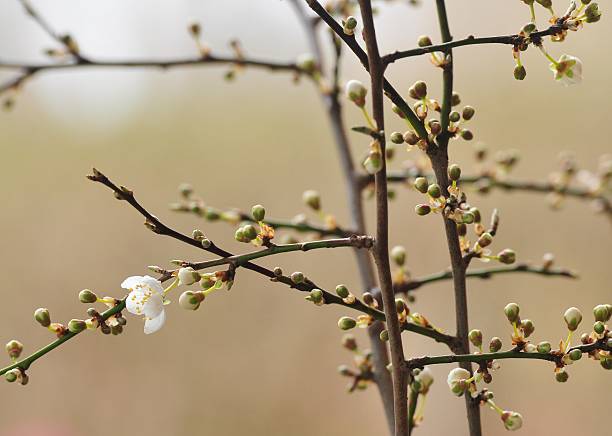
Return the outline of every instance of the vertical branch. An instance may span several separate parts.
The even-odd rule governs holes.
[[[327,92],[320,92],[327,111],[339,157],[345,184],[351,220],[351,227],[361,234],[366,234],[366,224],[364,214],[363,201],[358,172],[356,172],[342,114],[342,107],[339,99],[340,91],[338,83],[341,53],[341,46],[335,43],[335,61],[332,74],[332,88]],[[389,431],[393,431],[394,420],[393,411],[393,389],[391,377],[387,368],[389,361],[386,345],[380,340],[380,333],[385,328],[382,322],[376,321],[368,329],[373,357],[375,380],[381,399]],[[310,47],[321,70],[323,65],[322,52],[316,32],[315,22],[307,16],[298,0],[292,0],[291,3],[304,27],[307,35]],[[373,267],[368,253],[363,250],[354,250],[362,287],[366,290],[373,290],[376,285]]]
[[[364,35],[368,56],[368,63],[371,80],[373,115],[377,128],[380,133],[379,141],[381,150],[382,168],[375,174],[376,204],[376,240],[373,250],[373,254],[376,265],[388,329],[392,368],[394,405],[395,431],[396,436],[408,436],[407,384],[405,371],[403,370],[404,358],[400,326],[396,311],[390,268],[388,250],[388,206],[384,126],[383,85],[384,66],[380,56],[376,37],[375,28],[370,0],[359,0],[364,29]]]
[[[456,224],[442,215],[450,255],[453,278],[456,318],[456,334],[458,339],[456,352],[462,354],[469,353],[468,335],[469,331],[466,274],[466,266],[461,251]],[[438,147],[435,153],[431,155],[432,165],[438,184],[447,192],[449,182],[447,173],[448,169],[448,149],[449,137],[448,130],[453,88],[453,61],[452,50],[448,49],[445,53],[446,61],[443,67],[443,93],[441,115],[442,132],[437,137]],[[466,394],[465,398],[470,436],[481,436],[480,409],[479,403]],[[449,27],[445,4],[445,0],[436,0],[440,29],[443,43],[450,42],[452,38]],[[464,362],[459,366],[472,372],[472,365],[468,362]]]

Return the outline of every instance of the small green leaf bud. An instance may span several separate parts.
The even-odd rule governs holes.
[[[317,68],[317,64],[315,58],[309,53],[300,54],[296,60],[296,64],[300,70],[308,74],[311,74],[315,72]]]
[[[384,329],[386,330],[382,330],[379,335],[381,341],[385,342],[389,341],[389,334],[388,330]]]
[[[241,242],[245,242],[247,241],[244,234],[244,229],[241,227],[235,231],[234,237],[236,241]]]
[[[311,208],[316,211],[319,211],[321,208],[321,203],[320,196],[318,192],[314,190],[308,190],[303,193],[303,194],[302,198],[304,203]]]
[[[80,302],[82,303],[89,304],[94,303],[96,302],[98,298],[96,294],[90,290],[86,289],[80,292],[78,297]]]
[[[539,353],[546,354],[550,352],[552,348],[551,343],[547,341],[542,341],[544,342],[540,342],[537,346],[537,350]]]
[[[468,211],[463,213],[462,216],[463,223],[467,224],[471,224],[475,222],[475,215]]]
[[[580,323],[582,319],[582,315],[579,309],[575,307],[570,307],[572,308],[567,309],[564,315],[564,319],[566,323],[569,330],[571,331],[575,331]]]
[[[473,134],[470,130],[466,129],[462,129],[460,134],[463,139],[469,141],[473,139]]]
[[[208,238],[204,238],[200,241],[203,248],[206,249],[210,248],[212,244],[212,240],[211,242]]]
[[[518,321],[519,319],[519,314],[520,310],[519,306],[515,303],[510,303],[505,306],[504,311],[505,314],[510,323],[514,323]]]
[[[44,308],[38,308],[34,313],[35,320],[39,323],[44,327],[49,327],[51,323],[50,314],[48,309]]]
[[[9,371],[5,374],[5,378],[7,382],[12,383],[16,381],[18,377],[19,370],[15,368],[15,369]]]
[[[391,133],[390,138],[391,142],[392,142],[395,144],[402,144],[404,141],[403,134],[399,132],[396,131]]]
[[[414,132],[410,130],[409,130],[404,133],[403,138],[406,143],[410,145],[416,145],[419,140],[419,139],[418,135]]]
[[[601,17],[601,13],[598,8],[598,4],[596,3],[592,3],[587,6],[587,7],[584,12],[586,16],[586,21],[587,23],[591,23],[598,22],[599,21]]]
[[[353,329],[356,325],[356,320],[350,317],[345,316],[345,317],[340,318],[338,322],[338,327],[343,330],[348,330]]]
[[[508,249],[504,249],[497,255],[499,259],[499,262],[506,264],[511,264],[515,262],[516,258],[516,254],[514,250]]]
[[[324,298],[323,291],[315,288],[311,290],[309,296],[309,300],[313,302],[315,304],[321,304],[324,302]]]
[[[178,273],[178,277],[181,284],[187,286],[191,285],[195,283],[200,280],[200,275],[191,267],[184,267],[179,269]]]
[[[357,19],[353,16],[349,16],[343,24],[343,30],[345,34],[349,35],[353,35],[358,23]]]
[[[188,310],[196,310],[199,308],[200,304],[205,298],[205,294],[202,292],[185,291],[180,295],[179,300],[179,304],[181,308]]]
[[[481,331],[476,329],[474,329],[469,332],[468,337],[470,341],[474,346],[479,347],[482,345],[483,336]]]
[[[579,349],[574,349],[569,352],[569,356],[572,361],[577,361],[581,359],[582,357],[582,351]]]
[[[301,272],[293,272],[290,277],[293,283],[298,284],[304,282],[305,278],[304,274]]]
[[[604,333],[605,331],[605,324],[601,321],[596,321],[593,327],[593,331],[598,334],[600,335]]]
[[[522,65],[518,65],[516,66],[515,66],[513,74],[515,79],[520,81],[524,80],[527,74],[525,67]]]
[[[246,224],[248,225],[243,226],[243,233],[245,238],[250,241],[255,239],[257,237],[258,233],[254,226],[250,224]]]
[[[569,374],[564,370],[562,369],[557,372],[556,371],[555,377],[557,382],[564,383],[569,379]]]
[[[335,289],[337,295],[342,298],[346,298],[349,297],[350,293],[346,285],[340,284],[341,285],[337,285]]]
[[[462,111],[462,116],[465,121],[472,119],[475,113],[475,109],[473,107],[468,105],[469,106],[465,106]]]
[[[429,205],[425,204],[420,204],[415,207],[415,213],[416,211],[417,215],[424,216],[430,213],[431,212],[431,208]]]
[[[434,183],[429,186],[427,191],[428,195],[432,197],[433,198],[439,198],[441,195],[441,189],[439,185]]]
[[[598,305],[594,307],[593,311],[596,322],[597,321],[607,322],[611,317],[612,314],[609,309],[607,305]]]
[[[423,177],[417,177],[414,182],[414,186],[419,192],[423,193],[427,193],[429,185],[427,178]]]
[[[429,36],[425,35],[422,35],[418,38],[417,43],[418,47],[422,47],[431,46],[432,44],[432,42]]]
[[[451,181],[457,181],[460,179],[461,173],[461,169],[457,164],[453,164],[449,166],[448,171],[448,175]]]
[[[452,111],[449,115],[449,119],[450,121],[455,123],[459,121],[461,117],[460,113],[457,111]]]
[[[395,246],[391,251],[391,256],[393,260],[398,266],[402,266],[405,264],[406,254],[406,249],[402,246]]]
[[[265,216],[265,210],[264,206],[257,204],[252,207],[252,215],[254,220],[258,222],[260,222],[264,220]]]
[[[535,330],[535,327],[532,321],[528,319],[526,319],[521,321],[520,326],[520,327],[523,332],[525,337],[529,337]]]
[[[493,238],[490,233],[486,232],[479,237],[479,238],[477,242],[479,246],[484,248],[488,246],[493,242]]]
[[[426,97],[427,95],[427,84],[423,81],[416,81],[409,89],[409,93],[410,97],[416,100],[420,100]]]
[[[87,328],[87,323],[83,320],[77,319],[73,319],[69,321],[68,326],[68,330],[72,333],[79,333]]]
[[[11,359],[18,359],[21,354],[23,350],[23,344],[16,340],[10,340],[6,345],[6,350],[8,354]]]

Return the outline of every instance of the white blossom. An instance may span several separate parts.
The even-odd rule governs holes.
[[[550,64],[550,68],[553,72],[555,80],[556,80],[565,85],[571,85],[580,83],[582,79],[582,63],[580,59],[570,55],[564,54],[559,59],[559,60]]]
[[[522,427],[523,421],[522,415],[516,412],[508,411],[504,411],[501,416],[505,428],[510,431],[516,431]]]
[[[144,334],[150,334],[155,332],[161,328],[165,321],[165,315],[164,304],[165,300],[163,292],[164,290],[160,281],[150,276],[131,276],[124,280],[121,287],[129,291],[126,301],[126,308],[130,313],[143,316],[145,320],[144,329]]]
[[[461,368],[455,368],[449,372],[447,380],[448,385],[452,393],[458,396],[463,395],[468,385],[466,381],[471,378],[470,372],[465,369]]]

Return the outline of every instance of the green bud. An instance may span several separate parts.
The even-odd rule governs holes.
[[[293,283],[298,284],[304,282],[305,278],[304,274],[301,272],[293,272],[290,277]]]
[[[429,36],[425,35],[423,35],[418,38],[417,43],[418,47],[422,47],[431,46],[432,44],[432,42]]]
[[[340,318],[338,322],[338,327],[343,330],[348,330],[353,329],[356,325],[356,320],[350,317],[344,317]]]
[[[505,306],[504,311],[505,314],[510,323],[514,323],[518,321],[519,319],[519,314],[520,310],[519,306],[515,303],[510,303]]]
[[[209,221],[215,221],[221,218],[221,212],[211,207],[206,207],[204,210],[204,217]]]
[[[344,23],[343,28],[345,34],[349,35],[353,35],[358,23],[357,19],[353,16],[349,16]]]
[[[582,351],[579,349],[574,349],[569,352],[569,356],[572,361],[577,361],[581,359],[582,355]]]
[[[563,369],[557,372],[556,371],[555,377],[557,382],[564,383],[569,379],[569,374]]]
[[[475,215],[468,211],[463,213],[462,216],[463,223],[467,224],[471,224],[474,223],[475,219]]]
[[[423,193],[427,193],[429,185],[427,178],[423,177],[417,177],[414,182],[414,186],[419,192]]]
[[[539,353],[546,354],[550,352],[552,348],[551,343],[547,341],[542,341],[544,342],[540,342],[537,346],[537,350]]]
[[[205,294],[202,292],[185,291],[180,295],[179,300],[179,306],[184,309],[189,310],[196,310],[199,308],[200,304],[205,298]]]
[[[250,224],[248,224],[242,227],[243,231],[244,237],[250,241],[255,240],[253,239],[257,238],[258,233],[254,226]]]
[[[493,242],[493,238],[491,234],[487,232],[484,232],[479,238],[477,242],[479,246],[484,248],[484,247],[488,246]]]
[[[611,370],[612,368],[612,356],[608,355],[609,356],[601,355],[600,358],[600,363],[603,368],[607,370]]]
[[[451,181],[457,181],[460,179],[461,173],[461,169],[457,164],[453,164],[448,167],[448,175]]]
[[[48,309],[44,308],[38,308],[34,313],[35,320],[39,323],[44,327],[49,327],[51,323],[50,314]]]
[[[552,6],[552,0],[536,0],[536,2],[540,4],[542,6],[546,8],[551,8]]]
[[[9,371],[5,374],[5,378],[7,382],[12,383],[16,381],[18,377],[18,372],[19,370],[14,369],[10,371]]]
[[[398,314],[400,314],[407,310],[407,308],[405,303],[403,300],[398,298],[398,299],[395,300],[396,310]]]
[[[537,27],[535,23],[531,22],[529,22],[523,26],[522,31],[524,34],[528,36],[529,35],[533,32],[537,30]]]
[[[468,337],[470,341],[474,346],[479,347],[482,345],[483,335],[481,331],[476,329],[474,329],[469,332]]]
[[[571,331],[575,331],[580,323],[582,319],[582,315],[579,309],[575,307],[570,307],[572,308],[567,309],[564,315],[564,319],[566,323],[569,330]]]
[[[349,297],[350,293],[346,285],[340,284],[341,285],[337,285],[335,289],[337,295],[342,298],[346,298]]]
[[[475,221],[473,222],[480,223],[481,221],[481,214],[479,209],[475,207],[471,207],[469,210],[474,216],[475,217]]]
[[[504,249],[497,255],[499,259],[499,262],[506,264],[511,264],[515,262],[516,258],[516,254],[514,250],[508,249]]]
[[[391,256],[395,263],[399,266],[403,266],[405,263],[406,255],[406,251],[404,247],[402,246],[395,246],[391,251]]]
[[[584,12],[586,16],[586,22],[589,23],[593,23],[599,21],[601,17],[601,13],[598,8],[598,4],[596,3],[592,3],[587,6],[587,7]]]
[[[211,276],[205,275],[199,280],[199,284],[202,289],[207,290],[211,288],[215,285],[215,281]]]
[[[253,206],[251,211],[252,213],[253,219],[258,222],[260,222],[264,220],[265,216],[265,210],[264,206],[258,204]]]
[[[410,130],[409,130],[404,133],[403,138],[406,143],[410,145],[416,145],[419,140],[419,139],[418,135],[414,132]]]
[[[247,240],[245,237],[244,233],[244,229],[241,227],[235,231],[234,237],[236,241],[241,242],[247,242]]]
[[[463,109],[462,114],[463,119],[467,121],[468,120],[472,119],[475,113],[475,109],[473,107],[469,106],[465,106]]]
[[[192,231],[192,235],[193,239],[200,240],[203,238],[204,238],[204,234],[201,230],[197,229],[195,229]]]
[[[594,324],[593,329],[593,331],[598,334],[600,335],[604,333],[605,331],[605,325],[602,321],[598,321]]]
[[[386,342],[389,340],[389,333],[387,329],[381,331],[379,336],[381,341]]]
[[[516,66],[515,66],[513,74],[515,79],[520,81],[524,80],[527,74],[525,67],[522,65],[518,65]]]
[[[68,330],[72,333],[79,333],[87,328],[87,323],[83,320],[77,319],[73,319],[69,321],[68,326]]]
[[[309,296],[309,300],[316,304],[320,304],[324,302],[323,293],[323,291],[315,288],[316,289],[311,290]]]
[[[80,302],[82,303],[89,304],[94,303],[96,302],[98,298],[96,294],[90,290],[86,289],[80,292],[78,297]]]
[[[8,354],[11,359],[18,359],[21,354],[23,350],[23,344],[16,340],[10,340],[6,345],[6,350]]]
[[[395,131],[397,132],[392,132],[390,136],[390,141],[395,144],[402,144],[404,141],[403,134],[399,132]]]
[[[459,94],[457,93],[453,93],[451,99],[451,104],[453,107],[458,105],[461,103],[461,99]]]
[[[318,192],[314,190],[308,190],[303,193],[303,194],[302,198],[304,203],[311,208],[316,211],[319,211],[321,208],[321,203],[320,196]]]
[[[206,249],[210,248],[212,244],[212,240],[211,242],[208,238],[204,238],[200,241],[203,248]]]
[[[597,321],[607,322],[611,317],[612,313],[610,311],[608,306],[606,305],[598,305],[594,307],[593,311],[596,322]]]
[[[191,267],[184,267],[179,269],[178,273],[178,277],[181,284],[187,286],[191,285],[195,283],[200,280],[200,275]]]
[[[439,198],[441,195],[441,189],[439,185],[434,183],[429,186],[427,191],[428,195],[432,197],[433,198]]]
[[[449,115],[449,119],[450,121],[455,123],[459,121],[461,116],[459,112],[457,111],[452,111]]]
[[[363,163],[364,168],[368,173],[372,175],[378,173],[382,169],[383,163],[382,154],[377,150],[371,150],[368,156]]]
[[[473,139],[473,134],[470,130],[466,129],[462,129],[460,134],[463,139],[469,141]]]
[[[415,212],[420,216],[424,216],[430,213],[431,212],[431,208],[429,205],[425,204],[420,204],[415,207]]]
[[[426,97],[427,95],[427,84],[423,81],[418,81],[412,85],[409,89],[409,93],[410,97],[416,100],[420,100]]]
[[[365,98],[367,94],[367,90],[364,85],[360,82],[356,80],[351,80],[346,83],[345,92],[349,100],[356,104],[359,107],[365,107]]]
[[[528,319],[526,319],[521,321],[520,326],[520,327],[523,332],[525,337],[529,337],[535,330],[535,327],[532,321]]]

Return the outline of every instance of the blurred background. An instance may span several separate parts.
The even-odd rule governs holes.
[[[247,69],[232,84],[222,80],[227,67],[203,67],[168,70],[83,69],[40,74],[26,84],[11,111],[0,113],[2,199],[0,259],[4,281],[0,325],[3,340],[21,339],[28,354],[53,339],[31,319],[35,307],[48,307],[56,321],[86,316],[76,294],[84,287],[121,298],[120,282],[127,276],[147,274],[147,265],[168,265],[169,259],[203,260],[203,253],[147,231],[136,212],[84,177],[93,165],[135,191],[140,201],[161,219],[186,233],[198,227],[219,245],[237,253],[248,249],[233,240],[233,228],[168,211],[180,183],[189,181],[210,205],[246,209],[257,203],[265,204],[269,216],[288,218],[305,211],[300,198],[306,188],[322,191],[324,211],[335,214],[341,224],[348,222],[344,187],[330,130],[315,88],[307,81],[294,85],[290,74]],[[337,319],[348,311],[308,304],[301,295],[242,269],[231,292],[215,294],[195,313],[170,305],[166,327],[154,335],[144,336],[140,319],[129,317],[126,332],[117,338],[88,332],[33,365],[28,387],[0,384],[3,406],[0,410],[0,436],[116,434],[185,435],[373,435],[387,432],[375,387],[348,396],[345,391],[347,381],[336,374],[337,364],[350,363],[351,355],[341,348]],[[523,57],[529,76],[523,82],[514,81],[512,52],[507,45],[457,48],[455,85],[464,102],[477,108],[470,129],[494,151],[517,148],[522,155],[515,177],[543,180],[557,168],[557,154],[572,149],[581,167],[596,168],[598,156],[611,151],[610,140],[601,130],[612,121],[607,106],[610,60],[602,55],[602,43],[612,37],[605,10],[602,21],[570,36],[563,45],[546,43],[554,58],[569,52],[584,62],[584,82],[568,89],[554,82],[545,58],[532,47]],[[470,325],[509,342],[510,330],[501,310],[511,300],[537,325],[533,340],[557,342],[565,332],[562,311],[574,304],[585,312],[584,329],[589,329],[593,305],[611,302],[610,221],[581,201],[567,200],[560,211],[551,211],[542,195],[497,192],[485,197],[469,194],[486,216],[497,206],[503,221],[493,249],[514,248],[520,261],[539,261],[545,252],[555,252],[558,264],[580,271],[580,280],[511,275],[469,283]],[[301,27],[287,1],[53,0],[32,2],[58,31],[73,34],[85,54],[100,59],[170,58],[197,55],[186,28],[193,20],[203,23],[203,37],[216,53],[232,54],[227,41],[239,37],[247,55],[286,62],[309,50]],[[556,383],[551,365],[542,362],[504,361],[492,384],[499,406],[523,413],[526,436],[550,431],[560,435],[601,433],[601,417],[608,413],[612,377],[586,358],[569,369],[569,383]],[[448,256],[439,219],[415,217],[413,206],[421,200],[413,191],[400,187],[391,208],[391,243],[407,246],[410,271],[417,276],[447,268]],[[528,19],[528,9],[521,1],[447,1],[454,37],[514,34]],[[401,2],[381,6],[377,20],[381,52],[413,47],[418,36],[424,33],[439,41],[434,2],[426,1],[417,8]],[[9,61],[46,61],[41,50],[56,46],[13,0],[4,0],[0,11],[0,58]],[[352,253],[341,249],[294,254],[262,260],[261,264],[303,271],[329,289],[342,282],[357,292],[359,281]],[[445,382],[450,366],[433,366],[435,377],[420,435],[466,434],[463,401],[451,396]],[[413,308],[447,331],[455,331],[450,281],[421,288]],[[440,96],[440,75],[425,56],[392,64],[387,76],[405,96],[414,80],[426,79],[432,96]],[[416,336],[404,335],[406,355],[443,354],[447,349]],[[473,145],[459,140],[452,143],[451,158],[467,171],[473,167]],[[368,79],[353,56],[344,55],[343,79]],[[504,434],[503,426],[494,412],[482,410],[486,435]],[[369,145],[362,135],[351,134],[353,152],[360,158]],[[356,107],[345,108],[349,126],[363,123]],[[388,131],[406,127],[389,111]],[[399,150],[393,167],[418,154]],[[358,341],[367,347],[366,333],[358,331]],[[368,223],[373,223],[372,205],[368,202]],[[564,11],[566,2],[555,1],[555,8]],[[15,73],[2,71],[6,81]]]

